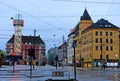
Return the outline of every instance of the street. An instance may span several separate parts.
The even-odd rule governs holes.
[[[44,66],[35,66],[35,69],[32,70],[32,76],[30,79],[30,72],[29,70],[30,66],[28,65],[15,65],[15,70],[13,73],[13,66],[2,66],[0,69],[1,73],[0,71],[0,81],[44,81],[49,78],[52,78],[52,76],[51,76],[53,71],[57,69],[55,68],[57,67],[48,65]],[[78,67],[77,66],[76,75],[77,73],[76,78],[79,81],[120,81],[120,72],[119,74],[120,69],[119,68],[115,69],[114,67],[114,69],[110,68],[106,68],[105,70],[100,70],[99,68],[89,69],[82,69]],[[67,66],[63,67],[58,67],[57,71],[58,70],[63,70],[68,72],[68,78],[74,78],[74,71],[72,66]]]

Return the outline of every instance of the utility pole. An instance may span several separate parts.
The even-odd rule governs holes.
[[[63,63],[64,61],[64,34],[63,36]]]
[[[34,30],[34,41],[33,46],[35,52],[35,41],[36,31],[36,30]],[[35,57],[33,57],[34,59],[32,60],[35,60]],[[34,62],[33,64],[33,69],[34,67]],[[36,54],[37,53],[35,53],[35,54]]]

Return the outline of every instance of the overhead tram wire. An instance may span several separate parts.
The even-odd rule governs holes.
[[[6,39],[10,39],[7,37],[0,37],[1,40]]]
[[[120,3],[116,2],[117,3],[107,2],[103,2],[91,1],[84,1],[80,0],[82,1],[78,0],[51,0],[53,1],[66,2],[77,2],[86,3],[90,3],[94,4],[92,3],[97,4],[120,4]]]
[[[4,37],[8,37],[9,35],[9,37],[13,35],[7,34],[0,34],[0,38],[1,36]],[[51,37],[43,37],[43,39],[54,39]],[[60,38],[56,38],[56,40],[62,40]]]
[[[12,36],[12,35],[0,34],[0,36]]]
[[[61,23],[68,26],[68,25],[57,19],[53,16],[40,8],[34,4],[29,1],[30,0],[25,0],[25,1],[34,7],[47,15],[51,18],[52,18]]]
[[[112,4],[111,4],[105,16],[106,18],[112,8],[113,4]],[[112,3],[114,3],[115,0],[113,0]]]
[[[62,16],[53,16],[51,17],[57,18],[64,17],[62,18],[67,17],[65,18],[70,17],[81,17],[76,15],[70,16],[64,16],[60,15]],[[41,18],[48,18],[52,16],[34,16],[32,17]],[[108,16],[120,16],[120,14],[112,14],[110,15],[105,15]],[[103,15],[98,15],[93,14],[93,15],[90,16],[105,16]],[[7,18],[11,16],[0,16],[1,17]],[[29,16],[23,16],[24,18]]]
[[[9,5],[2,2],[0,2],[0,4],[1,4],[15,10],[20,12],[24,14],[29,16],[34,19],[42,22],[45,23],[50,26],[51,26],[59,28],[57,26],[53,25],[52,24],[38,18],[34,16],[32,16],[32,15],[18,9],[14,7]]]

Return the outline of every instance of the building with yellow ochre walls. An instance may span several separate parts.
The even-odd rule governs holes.
[[[120,41],[119,32],[119,27],[118,27],[111,23],[107,20],[103,19],[101,19],[94,23],[93,22],[87,10],[85,9],[84,13],[83,14],[80,19],[79,23],[77,24],[78,30],[77,29],[77,34],[75,34],[74,41],[76,41],[75,54],[75,61],[76,63],[80,63],[81,65],[81,67],[98,67],[103,64],[106,63],[108,67],[109,66],[119,65],[114,63],[119,62],[120,56],[120,43],[119,45]]]

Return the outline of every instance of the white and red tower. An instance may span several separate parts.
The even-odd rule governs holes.
[[[24,24],[24,21],[22,19],[22,15],[21,14],[17,14],[15,18],[14,20],[13,18],[13,25],[15,29],[13,30],[15,30],[14,35],[14,50],[13,50],[15,54],[16,52],[16,55],[21,55],[21,51],[22,37],[22,28]]]

